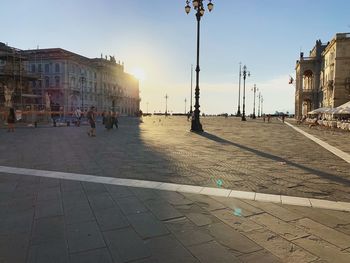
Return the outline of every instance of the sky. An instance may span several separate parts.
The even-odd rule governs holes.
[[[191,81],[191,63],[195,69],[197,28],[193,7],[188,16],[184,10],[186,0],[134,0],[130,1],[110,0],[62,0],[58,1],[36,0],[0,0],[1,19],[0,32],[0,42],[22,49],[49,48],[62,48],[87,57],[92,58],[108,55],[114,55],[116,59],[124,62],[126,71],[140,76],[140,86],[141,108],[144,112],[165,112],[165,96],[168,95],[168,110],[174,112],[184,112],[189,110]],[[295,87],[288,84],[289,76],[295,76],[295,64],[301,50],[307,56],[318,38],[324,43],[331,40],[336,33],[350,32],[350,21],[349,16],[350,0],[335,0],[331,2],[323,0],[213,0],[214,9],[210,14],[207,10],[201,20],[200,45],[200,111],[207,114],[236,113],[238,104],[239,63],[245,64],[252,75],[246,79],[246,114],[252,113],[254,96],[252,89],[255,83],[264,100],[262,109],[266,113],[274,113],[275,111],[294,112],[294,97]],[[195,87],[195,71],[193,77],[193,91]]]

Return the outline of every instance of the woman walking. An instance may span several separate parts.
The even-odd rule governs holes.
[[[7,132],[14,132],[14,128],[15,118],[16,120],[15,112],[13,108],[10,108],[9,110],[9,114],[7,118],[8,128]]]

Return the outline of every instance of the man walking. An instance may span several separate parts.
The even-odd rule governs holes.
[[[91,126],[89,133],[88,131],[88,135],[94,137],[96,136],[96,131],[95,133],[96,127],[96,118],[95,114],[94,110],[95,112],[95,107],[93,106],[92,105],[90,109],[87,113],[87,118],[90,124],[90,128]]]

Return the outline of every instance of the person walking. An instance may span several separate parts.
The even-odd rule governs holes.
[[[111,111],[108,111],[105,116],[105,128],[109,131],[112,127],[113,123],[112,125],[112,120]]]
[[[76,118],[76,126],[79,127],[80,127],[81,117],[81,111],[79,107],[75,110],[74,114]]]
[[[16,118],[14,108],[10,108],[9,111],[8,117],[7,118],[8,128],[7,132],[14,132],[14,124],[16,120]]]
[[[95,111],[94,113],[95,107],[93,106],[92,105],[90,109],[87,113],[87,118],[90,124],[90,128],[91,126],[89,133],[88,131],[88,135],[94,137],[96,136],[96,131],[95,133],[96,127],[96,120]]]
[[[112,117],[112,130],[114,125],[115,126],[117,130],[118,128],[118,117],[116,112],[113,112]]]

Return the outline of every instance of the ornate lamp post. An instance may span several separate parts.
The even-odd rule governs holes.
[[[240,120],[245,121],[246,121],[245,112],[245,81],[247,76],[250,77],[250,73],[251,72],[247,71],[247,68],[245,64],[243,67],[243,108],[242,119]]]
[[[258,117],[262,116],[260,114],[260,107],[261,97],[262,97],[260,92],[259,90],[258,101]]]
[[[204,6],[204,1],[206,0],[193,0],[192,2],[193,6],[196,11],[197,27],[197,54],[196,77],[195,98],[195,103],[194,108],[195,106],[194,115],[191,125],[191,131],[196,132],[203,132],[202,126],[200,122],[200,113],[199,96],[200,92],[199,91],[199,70],[200,72],[199,63],[199,54],[200,32],[200,22],[201,18],[204,14],[205,11]],[[185,10],[187,14],[190,12],[191,8],[189,4],[191,2],[188,0],[186,0],[186,3]],[[214,6],[211,2],[213,0],[207,0],[210,2],[206,5],[210,13],[212,11]]]
[[[84,84],[83,86],[84,82],[84,78],[85,79],[83,75],[81,75],[81,111],[84,112]]]
[[[169,98],[167,94],[166,93],[165,100],[166,98],[166,103],[165,116],[169,115],[168,114],[167,107],[167,102],[168,98]]]
[[[240,67],[239,68],[239,87],[238,102],[238,108],[236,116],[239,117],[241,116],[240,105],[240,99],[241,83],[241,74],[242,76],[241,71],[241,63],[239,63]]]
[[[254,84],[254,88],[253,86],[252,90],[254,93],[254,97],[253,112],[253,119],[256,119],[255,110],[255,103],[256,95],[256,91],[258,91],[258,88],[256,88],[256,84]]]

